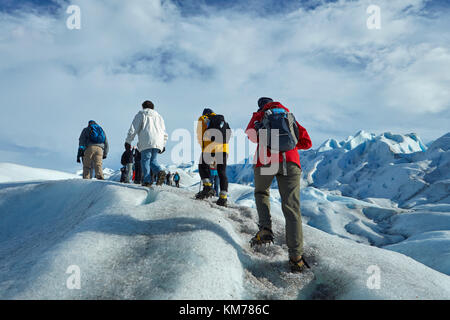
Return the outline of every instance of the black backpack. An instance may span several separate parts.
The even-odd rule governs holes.
[[[262,119],[263,129],[267,129],[267,147],[271,150],[283,153],[291,150],[295,148],[298,142],[299,138],[299,129],[297,125],[296,120],[293,114],[288,112],[281,108],[275,108],[266,110]],[[271,146],[272,139],[272,135],[276,135],[275,141],[278,141],[278,146]]]
[[[207,129],[204,136],[209,137],[210,137],[211,141],[215,141],[216,140],[217,132],[220,132],[223,144],[228,144],[231,137],[231,130],[229,125],[225,120],[223,115],[209,115],[208,118],[208,124]],[[207,131],[211,130],[209,133]]]

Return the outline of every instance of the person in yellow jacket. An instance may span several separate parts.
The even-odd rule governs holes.
[[[202,152],[199,163],[199,172],[203,186],[203,190],[196,194],[196,199],[204,199],[212,197],[215,193],[212,186],[211,177],[209,168],[212,163],[216,162],[220,183],[220,189],[219,198],[216,204],[223,206],[227,206],[228,180],[226,170],[229,147],[228,142],[231,136],[231,131],[229,126],[222,115],[218,115],[208,108],[203,110],[202,116],[198,119],[197,130],[197,138],[202,150]]]

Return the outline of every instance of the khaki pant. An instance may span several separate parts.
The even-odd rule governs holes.
[[[261,172],[262,167],[254,168],[255,193],[255,200],[259,218],[259,226],[272,229],[272,224],[270,212],[270,187],[274,177],[276,177],[282,202],[282,211],[284,215],[286,224],[286,241],[290,257],[295,257],[303,255],[303,241],[302,224],[300,206],[300,184],[301,168],[296,164],[288,161],[287,166],[287,176],[283,175],[282,165],[280,164],[278,172],[271,175],[262,175]]]
[[[104,179],[102,167],[103,153],[103,149],[98,146],[89,146],[85,151],[83,159],[83,179],[91,179],[91,170],[93,166],[95,173],[95,177],[98,179]]]

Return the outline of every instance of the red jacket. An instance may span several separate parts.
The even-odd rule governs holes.
[[[264,164],[269,164],[273,158],[280,163],[283,161],[282,154],[275,154],[271,155],[270,150],[260,150],[257,133],[254,122],[257,121],[261,122],[265,111],[269,109],[276,108],[282,108],[289,112],[289,110],[278,102],[271,102],[266,105],[261,111],[253,113],[253,115],[247,127],[246,133],[251,142],[258,143],[257,151],[255,155],[256,161],[256,167],[260,167]],[[311,140],[305,128],[304,128],[297,122],[299,130],[299,140],[297,145],[295,149],[290,150],[285,153],[287,162],[293,162],[297,164],[301,168],[299,154],[297,150],[300,149],[307,149],[311,148],[312,144]]]

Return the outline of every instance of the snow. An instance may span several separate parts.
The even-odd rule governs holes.
[[[301,194],[301,206],[304,229],[305,256],[313,268],[301,274],[291,274],[288,269],[283,216],[276,181],[272,185],[270,201],[275,237],[274,245],[253,249],[248,242],[258,229],[254,197],[252,164],[248,159],[243,163],[229,167],[229,208],[216,206],[214,200],[202,201],[194,200],[192,195],[199,190],[199,178],[195,163],[164,167],[172,172],[178,171],[181,177],[181,188],[164,186],[147,189],[138,185],[117,183],[118,171],[104,169],[109,181],[81,180],[78,175],[0,163],[0,299],[450,299],[450,134],[444,135],[426,147],[416,134],[401,135],[390,133],[377,134],[361,132],[340,142],[331,139],[323,143],[318,149],[301,152],[303,172]],[[66,286],[69,266],[77,266],[81,272],[81,288],[72,290]],[[370,287],[374,272],[379,272],[379,288]]]
[[[28,167],[11,163],[0,163],[0,183],[11,182],[18,182],[40,180],[59,180],[75,178],[78,176],[68,173],[45,169],[33,168]]]
[[[317,150],[300,151],[303,172],[301,197],[302,201],[302,214],[304,223],[333,235],[358,242],[401,252],[423,263],[449,275],[450,247],[443,242],[432,250],[427,250],[427,246],[437,243],[429,232],[450,231],[450,133],[443,136],[426,147],[418,136],[413,133],[402,135],[387,132],[380,135],[361,131],[354,135],[340,142],[334,139],[327,140]],[[253,181],[253,170],[252,165],[248,163],[231,166],[229,172],[230,181],[241,184],[251,185]],[[243,195],[233,195],[236,202],[254,207],[254,199],[251,186]],[[279,194],[274,181],[271,201],[272,207],[279,207]],[[421,236],[418,240],[408,241],[410,237]],[[275,208],[274,213],[281,215]],[[409,249],[404,249],[403,244]]]
[[[450,299],[450,278],[401,254],[333,236],[305,225],[305,250],[314,270],[298,276],[288,273],[286,250],[284,243],[284,220],[278,215],[274,215],[275,245],[255,251],[249,247],[248,241],[257,229],[255,209],[234,204],[229,208],[218,207],[211,201],[195,201],[191,191],[164,186],[151,190],[136,186],[107,181],[67,180],[36,183],[24,183],[13,186],[5,185],[0,188],[0,298],[5,299],[269,299],[325,298],[348,299]],[[71,290],[66,287],[67,267],[77,265],[81,271],[81,290]],[[368,268],[373,265],[379,266],[381,274],[381,289],[367,288]],[[246,186],[238,186],[236,194],[246,192]]]
[[[220,299],[241,297],[242,271],[231,236],[234,232],[219,215],[204,215],[206,204],[191,201],[172,192],[149,192],[143,188],[111,182],[75,180],[8,187],[1,189],[0,246],[0,298],[44,299],[61,298],[106,299],[110,298],[183,299],[191,298],[202,299],[213,297]],[[68,290],[65,285],[67,277],[66,270],[70,265],[78,265],[82,274],[82,290]],[[31,198],[29,202],[19,201],[24,198]],[[205,247],[205,242],[215,244]],[[188,201],[189,206],[179,204]]]
[[[434,231],[422,233],[411,237],[400,243],[387,246],[384,248],[405,254],[426,265],[445,274],[450,274],[450,253],[448,248],[450,248],[450,230],[444,231]]]

